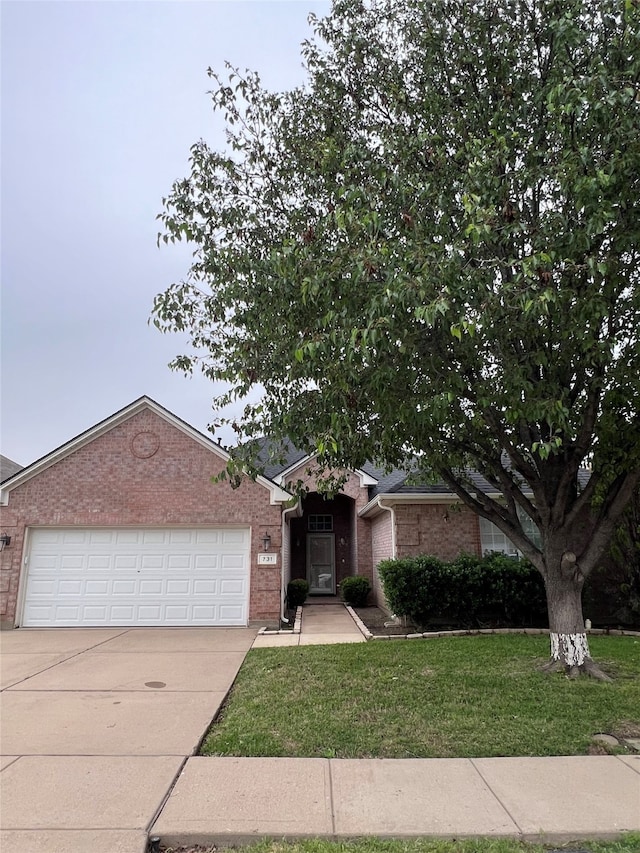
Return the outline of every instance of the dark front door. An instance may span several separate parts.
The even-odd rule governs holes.
[[[308,533],[307,538],[307,579],[309,583],[309,593],[314,594],[327,594],[334,595],[336,591],[335,574],[335,542],[333,533]]]

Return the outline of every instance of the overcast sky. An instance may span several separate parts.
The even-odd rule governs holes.
[[[186,175],[189,146],[202,137],[217,148],[223,144],[219,119],[214,117],[207,92],[211,87],[205,69],[223,70],[224,60],[257,70],[268,88],[287,89],[304,80],[299,43],[310,34],[307,13],[327,14],[329,0],[74,0],[1,0],[2,111],[1,382],[1,453],[26,466],[142,395],[148,395],[203,432],[212,420],[212,385],[201,377],[187,379],[168,370],[167,362],[181,350],[180,340],[147,325],[154,296],[188,271],[189,251],[155,246],[161,202],[174,180]]]

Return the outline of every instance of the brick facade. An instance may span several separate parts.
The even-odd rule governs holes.
[[[384,511],[372,519],[371,524],[372,554],[374,570],[373,575],[373,589],[375,601],[380,605],[384,605],[385,600],[381,582],[377,569],[378,564],[383,560],[392,559],[394,555],[393,548],[393,517],[391,512]]]
[[[448,504],[402,503],[395,506],[396,532],[396,557],[400,558],[422,554],[430,554],[445,560],[452,560],[461,553],[481,554],[479,522],[476,515],[466,507],[452,506]]]
[[[336,581],[353,574],[365,575],[372,584],[375,600],[384,606],[384,598],[376,567],[381,560],[427,553],[448,560],[462,552],[481,553],[479,519],[467,509],[399,495],[388,495],[385,499],[394,512],[374,508],[365,518],[358,514],[369,502],[369,491],[360,473],[350,471],[339,495],[328,501],[315,491],[317,474],[307,459],[287,474],[290,482],[301,480],[311,490],[302,503],[303,515],[298,519],[287,514],[283,543],[283,511],[288,497],[274,483],[246,480],[235,490],[225,481],[212,481],[224,469],[226,458],[224,451],[145,397],[52,455],[52,464],[36,469],[32,476],[10,490],[8,505],[0,507],[1,531],[11,536],[11,546],[0,553],[0,619],[3,627],[13,627],[16,613],[26,529],[46,526],[69,527],[97,527],[248,526],[251,532],[249,622],[274,626],[280,619],[282,577],[306,577],[306,542],[308,514],[332,514],[334,522]],[[277,566],[257,566],[265,532],[271,537],[270,552],[278,554]]]
[[[383,560],[429,554],[444,560],[451,560],[462,553],[481,554],[480,528],[477,516],[467,508],[444,503],[440,504],[394,502],[391,496],[386,503],[393,506],[392,512],[384,511],[373,517],[371,523],[371,536],[373,552],[373,584],[375,599],[379,606],[387,609],[382,585],[376,566]]]
[[[26,528],[36,526],[80,526],[91,527],[138,526],[251,526],[251,557],[249,619],[253,623],[269,624],[278,623],[280,611],[280,570],[281,508],[279,504],[271,505],[269,488],[248,479],[235,490],[225,481],[214,483],[211,479],[225,467],[223,456],[199,442],[150,409],[143,409],[10,491],[8,506],[1,507],[1,530],[12,536],[11,545],[0,554],[0,618],[6,627],[14,625]],[[256,565],[265,531],[271,536],[271,551],[279,554],[279,564],[275,567]]]

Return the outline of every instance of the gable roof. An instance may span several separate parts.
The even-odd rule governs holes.
[[[150,410],[216,455],[226,463],[230,458],[229,454],[223,447],[147,396],[142,396],[130,404],[26,467],[19,470],[0,483],[2,487],[0,503],[6,504],[10,491],[68,456],[125,421],[144,410]],[[271,492],[271,504],[287,503],[293,499],[291,495],[267,477],[261,476],[256,481]]]
[[[295,447],[288,442],[279,446],[262,437],[258,441],[260,448],[258,455],[258,459],[264,467],[265,475],[284,487],[286,483],[287,476],[292,473],[301,465],[307,462],[311,463],[319,454],[310,454]],[[374,466],[368,465],[360,469],[349,469],[360,478],[362,487],[373,487],[377,482],[377,478],[372,472]],[[277,454],[277,461],[273,461],[272,454]]]

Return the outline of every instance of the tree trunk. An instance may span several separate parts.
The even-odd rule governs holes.
[[[590,654],[582,609],[582,591],[584,579],[577,566],[575,555],[567,551],[563,556],[557,567],[547,567],[547,575],[545,579],[550,633],[551,659],[543,669],[547,671],[563,671],[572,678],[584,673],[603,680],[612,680],[594,664]]]

